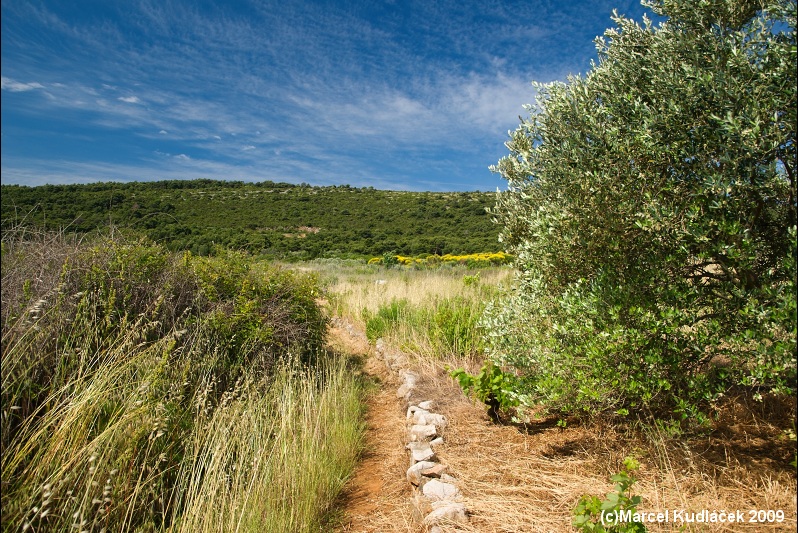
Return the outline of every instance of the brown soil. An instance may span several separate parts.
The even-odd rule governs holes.
[[[377,360],[365,339],[350,336],[345,330],[335,327],[330,330],[331,343],[336,349],[360,356],[366,357],[364,368],[367,378],[375,384],[375,388],[369,394],[364,449],[359,466],[345,488],[340,500],[343,510],[342,525],[339,531],[350,532],[368,532],[413,531],[410,500],[410,488],[403,475],[409,465],[404,440],[406,435],[404,409],[395,392],[399,384],[382,363]]]

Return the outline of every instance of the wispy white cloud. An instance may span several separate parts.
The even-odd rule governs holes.
[[[27,83],[19,82],[4,76],[0,78],[0,89],[12,92],[23,92],[45,88],[42,84],[35,82]]]
[[[186,1],[135,0],[124,4],[109,4],[114,17],[83,17],[46,1],[37,4],[3,3],[4,68],[3,90],[13,94],[15,111],[32,116],[79,117],[80,127],[93,128],[98,141],[110,130],[153,160],[143,158],[133,176],[209,176],[308,181],[312,180],[402,186],[410,179],[427,179],[425,188],[492,180],[486,169],[501,155],[507,130],[516,127],[523,104],[534,101],[530,80],[550,81],[581,68],[568,56],[570,33],[579,34],[585,22],[573,14],[579,8],[554,8],[555,3],[441,0],[412,2],[410,6],[355,0],[344,9],[310,1],[260,0],[248,4],[204,6]],[[120,146],[120,175],[127,176],[135,155],[122,156]],[[96,177],[109,170],[99,163],[83,169]],[[3,181],[9,171],[20,177],[21,166],[3,167]],[[603,0],[593,10],[605,9],[607,23],[611,0]],[[67,44],[61,50],[50,49],[54,41]],[[560,39],[556,49],[550,47],[551,39]],[[42,169],[52,176],[61,171]],[[64,167],[79,170],[76,163]]]

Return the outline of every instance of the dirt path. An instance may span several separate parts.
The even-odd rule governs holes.
[[[365,338],[354,334],[341,327],[333,327],[330,331],[330,344],[341,351],[365,357],[365,374],[376,385],[369,394],[364,451],[358,468],[346,487],[340,501],[343,507],[343,526],[338,530],[345,532],[401,532],[415,531],[412,520],[412,508],[410,504],[410,488],[402,475],[408,467],[407,453],[404,448],[405,430],[404,409],[394,393],[398,384],[382,363],[378,361]]]

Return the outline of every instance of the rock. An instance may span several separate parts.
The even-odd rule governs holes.
[[[440,428],[445,428],[447,424],[447,420],[444,415],[433,413],[429,413],[431,414],[425,416],[427,424],[432,424]]]
[[[415,424],[428,425],[434,425],[440,428],[446,427],[447,423],[445,416],[427,411],[419,408],[413,414],[413,421]]]
[[[414,441],[415,440],[429,440],[437,435],[437,431],[435,425],[413,425],[410,430],[411,438],[415,437]]]
[[[402,379],[403,379],[404,383],[409,384],[412,388],[416,385],[419,378],[419,375],[412,371],[403,371],[401,375]]]
[[[414,424],[426,424],[426,415],[430,414],[429,412],[417,407],[417,408],[413,410],[412,417]]]
[[[442,482],[436,479],[433,479],[423,486],[423,494],[432,501],[447,500],[454,500],[459,494],[459,489],[454,485],[450,483]]]
[[[398,388],[396,395],[397,398],[402,399],[400,398],[408,399],[414,387],[414,386],[404,383]]]
[[[441,437],[437,437],[430,442],[430,446],[435,446],[440,445],[444,443],[444,439]]]
[[[448,470],[448,466],[438,463],[431,463],[432,466],[426,467],[421,470],[420,473],[423,476],[429,477],[436,478],[442,477]]]
[[[431,470],[438,464],[430,461],[422,461],[417,463],[410,467],[407,471],[406,476],[409,482],[417,486],[421,484],[422,478],[422,471],[427,470]]]
[[[427,411],[431,411],[434,407],[434,402],[430,400],[427,401],[419,402],[418,407]]]
[[[443,523],[451,523],[464,524],[468,522],[466,507],[462,503],[447,502],[443,505],[437,506],[433,502],[433,511],[424,518],[424,524],[428,526]]]
[[[445,482],[452,483],[456,481],[456,478],[455,478],[447,473],[442,473],[440,476],[441,481]]]
[[[431,461],[435,456],[435,455],[428,442],[411,442],[405,447],[410,450],[413,462],[415,463],[423,461]]]
[[[406,418],[410,419],[411,418],[412,418],[414,413],[419,409],[419,407],[415,405],[410,405],[408,408]]]

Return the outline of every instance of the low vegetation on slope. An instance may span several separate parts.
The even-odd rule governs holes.
[[[497,250],[498,230],[485,211],[495,202],[495,194],[476,192],[440,193],[389,191],[343,186],[315,187],[268,182],[255,183],[194,180],[132,183],[98,183],[82,185],[50,185],[38,187],[2,186],[2,227],[4,231],[22,222],[52,229],[83,233],[114,225],[135,230],[173,250],[189,250],[196,255],[209,255],[215,246],[229,247],[272,258],[299,260],[320,257],[372,257],[390,253],[403,255],[480,253]]]
[[[108,237],[84,243],[50,234],[17,234],[4,236],[2,256],[2,531],[285,531],[317,531],[356,461],[361,431],[361,388],[343,360],[323,350],[327,321],[317,304],[318,290],[315,278],[263,265],[242,254],[231,252],[204,259],[188,253],[171,254],[153,243]]]

